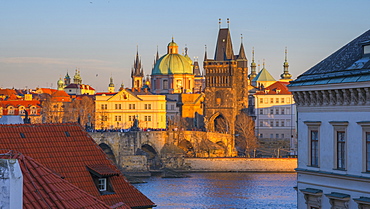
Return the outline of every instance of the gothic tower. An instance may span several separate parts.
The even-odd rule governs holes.
[[[138,49],[137,50],[136,58],[134,60],[134,65],[131,72],[132,84],[132,88],[139,89],[143,86],[143,79],[144,75],[142,66],[141,61],[139,58]]]
[[[205,113],[207,130],[213,132],[220,132],[232,134],[233,137],[235,133],[235,120],[237,115],[242,111],[248,109],[248,92],[249,88],[248,81],[248,61],[244,49],[243,42],[240,45],[239,55],[234,55],[229,27],[224,29],[220,27],[216,45],[216,47],[214,59],[209,59],[205,57],[203,65],[205,72],[206,85],[205,92]],[[231,157],[234,146],[234,140],[228,144],[228,156],[229,154]],[[208,55],[206,51],[205,56]]]

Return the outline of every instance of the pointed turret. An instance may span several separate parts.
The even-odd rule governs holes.
[[[205,45],[205,51],[204,60],[205,62],[208,58],[207,57],[207,45]]]
[[[250,68],[251,66],[251,73],[249,74],[249,78],[251,81],[257,76],[256,69],[257,64],[256,66],[255,60],[254,47],[252,50],[252,60]]]
[[[198,76],[202,76],[201,73],[199,66],[198,60],[196,59],[194,60],[193,69],[193,74],[197,77]]]
[[[238,59],[247,59],[244,48],[243,43],[243,37],[241,33],[241,43],[239,52]]]
[[[281,73],[281,79],[279,80],[284,81],[291,81],[292,79],[291,80],[292,75],[289,72],[288,67],[289,69],[289,64],[287,60],[287,47],[285,50],[285,62],[283,64],[284,71],[282,75]]]

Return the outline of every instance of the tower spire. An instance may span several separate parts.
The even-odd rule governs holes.
[[[292,75],[289,72],[288,67],[289,69],[289,64],[287,58],[287,46],[285,49],[285,60],[283,64],[283,68],[284,68],[283,74],[281,74],[281,80],[285,80],[289,81],[293,79],[291,79]]]
[[[207,59],[207,45],[205,45],[205,50],[204,61],[208,60]]]
[[[221,29],[221,18],[219,18],[219,29]]]
[[[239,52],[238,59],[248,59],[246,57],[244,48],[243,43],[243,34],[241,34],[241,43]]]
[[[250,80],[253,80],[257,75],[256,68],[255,57],[254,46],[252,49],[252,55],[251,70],[251,74],[249,76]]]

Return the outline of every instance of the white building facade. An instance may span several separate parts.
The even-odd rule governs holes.
[[[289,85],[289,90],[293,93],[297,108],[298,140],[298,154],[297,183],[298,209],[304,209],[333,208],[337,209],[360,208],[370,208],[370,30],[369,30],[340,49],[301,75]]]

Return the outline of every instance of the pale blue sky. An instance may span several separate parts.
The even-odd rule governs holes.
[[[262,63],[265,58],[267,70],[277,79],[283,70],[284,50],[288,46],[288,58],[291,74],[296,77],[362,33],[370,29],[369,12],[370,0],[356,0],[352,1],[336,0],[325,1],[321,0],[299,1],[295,0],[229,1],[214,0],[204,1],[151,1],[147,0],[137,1],[111,0],[0,0],[0,68],[1,74],[0,87],[30,88],[43,87],[56,88],[56,81],[68,71],[72,77],[76,68],[80,69],[83,83],[92,85],[98,91],[106,91],[111,73],[117,89],[123,81],[126,87],[131,87],[130,73],[137,46],[143,63],[145,74],[150,74],[157,47],[161,56],[166,53],[166,47],[173,36],[181,51],[187,45],[190,57],[198,57],[200,62],[204,59],[204,46],[207,45],[209,58],[213,58],[218,30],[218,19],[222,18],[222,26],[227,27],[226,18],[230,18],[230,27],[235,55],[239,50],[241,33],[245,37],[243,41],[248,59],[251,60],[251,49],[255,47],[255,61]]]

